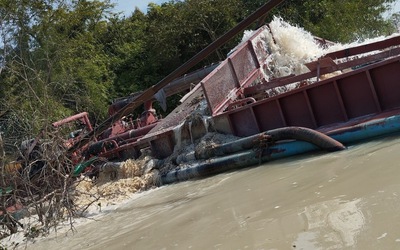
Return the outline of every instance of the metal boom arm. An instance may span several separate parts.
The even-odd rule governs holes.
[[[111,116],[92,131],[88,133],[79,141],[69,149],[69,152],[73,152],[88,142],[93,135],[100,134],[108,128],[112,124],[126,115],[132,112],[143,103],[151,99],[155,94],[169,83],[189,70],[217,49],[233,38],[233,37],[253,23],[258,19],[263,17],[272,9],[285,0],[271,0],[265,4],[226,33],[213,42],[171,73],[156,84],[145,91],[137,98],[132,102],[128,104],[118,112]]]

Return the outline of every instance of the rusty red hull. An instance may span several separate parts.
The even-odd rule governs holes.
[[[299,75],[273,79],[269,81],[261,80],[266,63],[266,59],[269,55],[260,41],[260,36],[267,27],[263,27],[253,34],[251,38],[244,43],[212,72],[200,82],[202,90],[197,93],[204,94],[212,116],[212,122],[216,131],[222,133],[245,137],[266,131],[283,127],[294,126],[309,128],[328,134],[339,129],[353,126],[373,120],[400,114],[400,37],[393,37],[385,40],[331,53],[318,60],[307,65],[311,72]],[[156,157],[163,158],[172,153],[174,142],[173,135],[152,131],[144,137],[163,154],[154,153]],[[274,88],[291,85],[297,84],[296,88],[285,93],[273,95],[269,94]],[[322,76],[335,72],[335,77],[322,79]],[[350,50],[354,58],[342,58],[349,55],[345,52]],[[357,56],[357,54],[375,52],[369,55]],[[171,128],[162,130],[171,132]],[[316,79],[310,84],[311,79]]]

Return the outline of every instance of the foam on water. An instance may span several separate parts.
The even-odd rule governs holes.
[[[315,60],[329,53],[340,50],[373,42],[381,41],[399,35],[398,32],[387,37],[379,37],[363,40],[365,41],[356,41],[347,44],[335,43],[329,46],[322,46],[314,37],[311,33],[298,26],[295,26],[290,24],[279,17],[275,17],[272,21],[259,37],[255,43],[263,44],[263,48],[269,55],[265,58],[258,58],[264,61],[267,68],[264,69],[264,76],[266,80],[270,80],[276,78],[288,76],[293,74],[297,75],[309,72],[309,71],[305,64]],[[254,31],[245,31],[242,42],[250,38],[254,33]],[[377,52],[371,52],[370,55]]]
[[[274,78],[279,77],[287,76],[291,74],[300,74],[308,71],[308,69],[303,65],[316,59],[324,54],[324,49],[318,44],[310,33],[299,27],[291,25],[279,18],[275,17],[269,26],[271,32],[268,37],[267,43],[271,54],[267,59],[267,64]]]
[[[308,72],[308,69],[303,65],[316,59],[326,53],[325,49],[319,44],[310,33],[297,26],[293,26],[278,17],[274,17],[273,21],[269,24],[268,28],[263,31],[254,42],[262,45],[262,49],[267,52],[266,58],[260,56],[259,59],[265,62],[266,68],[264,68],[264,77],[268,80],[293,74],[300,74]],[[246,31],[244,34],[243,40],[247,39],[255,32],[251,31]],[[256,53],[262,56],[266,53]]]
[[[140,160],[128,160],[122,163],[119,168],[107,170],[100,172],[99,177],[95,180],[84,178],[81,181],[77,182],[76,189],[76,203],[83,207],[85,207],[97,200],[94,207],[100,204],[104,206],[112,205],[131,197],[134,193],[156,187],[158,182],[158,175],[156,171],[145,171],[146,165],[149,161],[148,157]]]

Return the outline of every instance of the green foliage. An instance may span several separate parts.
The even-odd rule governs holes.
[[[319,0],[321,1],[310,0],[302,1],[288,0],[274,13],[282,16],[286,20],[293,24],[303,27],[315,35],[332,41],[345,43],[357,40],[363,40],[382,35],[388,35],[394,32],[394,26],[387,20],[385,20],[383,14],[390,8],[389,4],[394,2],[394,0],[350,0],[346,1],[340,0]]]
[[[146,87],[147,70],[145,63],[147,55],[146,50],[146,33],[147,25],[145,20],[145,16],[140,10],[136,9],[132,16],[122,20],[116,17],[112,18],[107,26],[107,30],[100,39],[104,45],[104,51],[110,59],[110,69],[115,76],[113,84],[116,94],[112,97],[121,97],[140,90]]]
[[[88,109],[101,118],[105,117],[109,99],[108,90],[112,88],[113,74],[109,69],[109,57],[103,50],[103,46],[99,41],[97,36],[105,31],[107,26],[107,11],[111,6],[108,2],[94,1],[74,1],[70,2],[53,0],[43,1],[14,1],[2,0],[1,5],[5,15],[0,25],[6,29],[2,36],[4,54],[0,78],[2,83],[2,104],[1,109],[12,111],[15,124],[26,124],[18,133],[36,134],[46,123],[55,121],[80,111]]]

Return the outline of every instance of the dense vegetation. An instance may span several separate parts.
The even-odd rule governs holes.
[[[78,112],[89,111],[92,121],[100,121],[106,118],[108,106],[113,98],[125,96],[153,85],[266,2],[266,0],[172,0],[161,5],[149,4],[147,14],[132,8],[132,14],[128,16],[113,12],[113,7],[109,0],[0,0],[0,132],[4,133],[4,138],[22,139],[23,134],[36,134],[43,125]],[[382,15],[394,0],[351,0],[347,1],[331,0],[307,0],[303,1],[287,0],[269,14],[265,21],[270,21],[273,15],[278,15],[288,22],[304,27],[315,35],[334,41],[345,42],[381,35],[387,35],[394,31],[393,21],[384,19]],[[197,66],[200,67],[222,59],[237,42],[238,37]],[[399,15],[393,15],[393,19]]]

